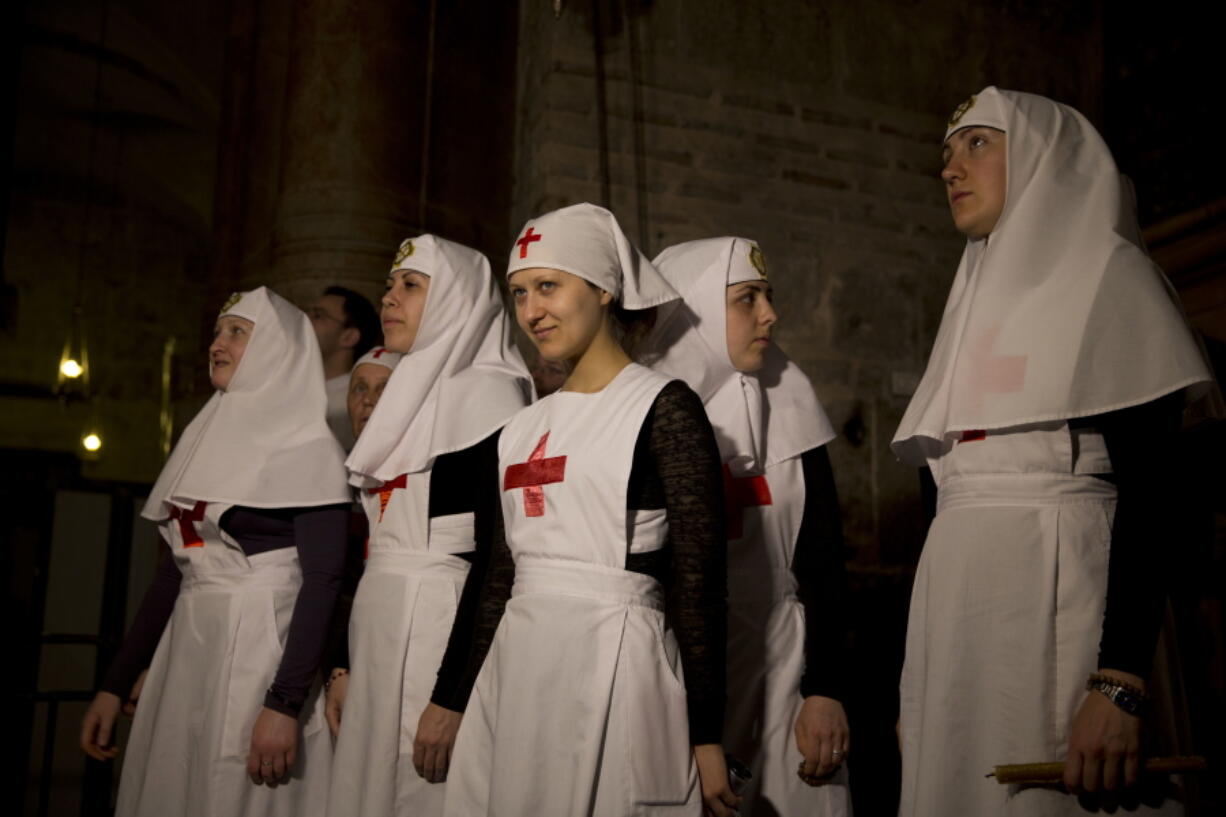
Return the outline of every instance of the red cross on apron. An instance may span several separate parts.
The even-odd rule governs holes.
[[[1025,383],[1028,360],[1026,355],[1001,355],[993,352],[1000,330],[998,326],[983,331],[966,346],[967,363],[960,386],[969,392],[968,409],[973,412],[979,412],[987,395],[1006,394],[1021,391]]]
[[[765,476],[753,476],[740,478],[732,476],[729,465],[725,464],[723,470],[724,478],[727,537],[731,541],[740,538],[744,535],[743,522],[744,508],[770,505],[773,504],[770,489]]]
[[[540,439],[525,463],[508,465],[504,477],[504,491],[523,487],[524,514],[529,517],[543,516],[545,512],[543,485],[564,481],[566,456],[545,458],[545,449],[549,435],[547,431]]]
[[[516,242],[520,249],[519,258],[526,258],[529,244],[535,242],[542,240],[542,235],[533,233],[533,227],[529,227],[521,238],[519,238]]]
[[[203,520],[207,502],[198,500],[190,511],[172,505],[170,512],[170,518],[178,522],[183,547],[201,547],[204,543],[195,528],[195,523]]]
[[[379,516],[377,521],[381,522],[385,511],[391,496],[395,489],[406,489],[407,474],[402,474],[394,479],[386,482],[375,488],[367,489],[368,494],[378,494],[379,498],[380,506]]]
[[[402,474],[394,479],[386,482],[375,488],[367,489],[368,494],[378,494],[380,506],[377,522],[381,522],[393,491],[397,489],[405,489],[407,481],[407,474]],[[364,559],[369,559],[369,534],[364,541]]]

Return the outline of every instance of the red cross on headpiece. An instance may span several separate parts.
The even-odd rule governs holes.
[[[198,500],[190,511],[172,505],[169,516],[178,522],[183,547],[201,547],[204,543],[195,528],[195,523],[203,520],[207,502]]]
[[[750,507],[773,505],[770,489],[765,476],[733,477],[728,463],[723,467],[725,494],[727,536],[729,540],[739,539],[744,535],[743,516],[745,508]]]
[[[378,359],[387,351],[386,347],[379,347],[374,350],[373,355],[372,355],[374,359]]]
[[[526,258],[528,247],[530,243],[542,240],[542,235],[533,233],[533,227],[529,226],[522,237],[515,242],[520,247],[519,258]]]
[[[525,463],[508,465],[504,477],[504,491],[523,487],[524,514],[529,517],[542,517],[545,513],[543,485],[564,481],[566,455],[545,459],[545,449],[549,435],[547,431],[540,439]]]

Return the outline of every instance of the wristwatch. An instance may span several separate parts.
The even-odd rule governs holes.
[[[1141,716],[1147,701],[1147,695],[1129,686],[1115,682],[1103,676],[1093,676],[1087,683],[1087,689],[1097,691],[1109,699],[1113,704],[1126,713],[1137,717]]]

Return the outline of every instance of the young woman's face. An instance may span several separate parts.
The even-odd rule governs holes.
[[[578,360],[601,331],[607,331],[607,308],[614,299],[609,293],[592,286],[584,279],[567,272],[546,268],[529,268],[516,271],[508,278],[518,323],[533,341],[542,357],[551,360]]]
[[[351,375],[347,400],[347,407],[355,439],[359,435],[368,421],[392,373],[388,367],[372,363],[365,363],[356,367]]]
[[[210,380],[214,388],[225,391],[228,387],[247,347],[254,328],[254,323],[247,319],[231,315],[219,317],[215,325],[213,340],[209,348]]]
[[[384,337],[384,346],[391,351],[404,354],[410,351],[419,329],[430,283],[430,277],[422,272],[403,269],[389,273],[386,283],[386,290],[381,302],[381,320]]]
[[[726,291],[726,337],[729,358],[736,369],[748,373],[756,372],[763,366],[766,350],[770,346],[773,327],[778,318],[772,304],[773,291],[766,281],[747,281],[727,286]]]
[[[941,176],[946,185],[947,195],[956,229],[971,238],[983,238],[994,230],[1004,208],[1007,189],[1007,140],[1005,132],[987,127],[978,126],[960,129],[950,136],[943,149],[943,168]]]

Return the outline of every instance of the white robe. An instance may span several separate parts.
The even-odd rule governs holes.
[[[185,548],[177,520],[164,523],[163,534],[183,575],[179,595],[146,677],[126,751],[116,810],[117,817],[311,817],[324,814],[332,749],[318,688],[312,691],[303,712],[297,761],[290,781],[274,787],[253,784],[246,773],[251,734],[267,690],[276,675],[302,578],[295,548],[284,548],[247,557],[237,542],[220,530],[219,519],[229,506],[211,502],[195,528],[203,544]]]
[[[628,519],[626,498],[635,443],[645,417],[668,378],[632,363],[598,394],[556,393],[517,414],[503,430],[499,448],[507,538],[516,566],[515,585],[462,720],[450,771],[445,813],[454,817],[485,815],[547,817],[701,814],[701,794],[689,739],[685,691],[676,641],[664,624],[662,589],[652,577],[625,570],[627,552],[652,551],[664,545],[668,526],[664,510],[637,512]],[[546,483],[533,487],[517,487],[521,477]]]
[[[432,692],[470,563],[453,554],[473,551],[473,513],[427,518],[431,469],[404,477],[404,488],[364,490],[361,499],[369,521],[369,553],[354,601],[349,626],[350,673],[335,756],[328,812],[336,817],[402,817],[442,813],[446,784],[426,782],[411,763],[417,722]]]
[[[931,446],[928,459],[938,486],[938,509],[919,563],[912,596],[902,680],[900,721],[903,765],[900,817],[947,817],[951,815],[1000,815],[1044,817],[1083,814],[1075,797],[1052,789],[1006,787],[984,776],[996,765],[1064,760],[1072,718],[1085,697],[1085,678],[1096,669],[1105,600],[1116,492],[1112,483],[1089,475],[1112,471],[1102,435],[1053,422],[987,435],[985,439]],[[1169,800],[1161,811],[1142,809],[1134,813],[1182,814],[1180,804]]]
[[[725,748],[750,768],[754,778],[744,792],[741,815],[812,815],[816,817],[843,817],[851,813],[847,766],[842,766],[828,783],[815,787],[805,784],[796,773],[804,758],[797,747],[794,728],[803,700],[798,689],[805,666],[805,612],[796,594],[796,582],[791,566],[803,515],[805,494],[800,456],[769,466],[761,477],[769,494],[769,504],[751,505],[739,512],[743,535],[729,540],[728,701],[725,728]],[[760,491],[756,501],[763,501],[767,493]],[[730,520],[730,536],[738,522]]]

